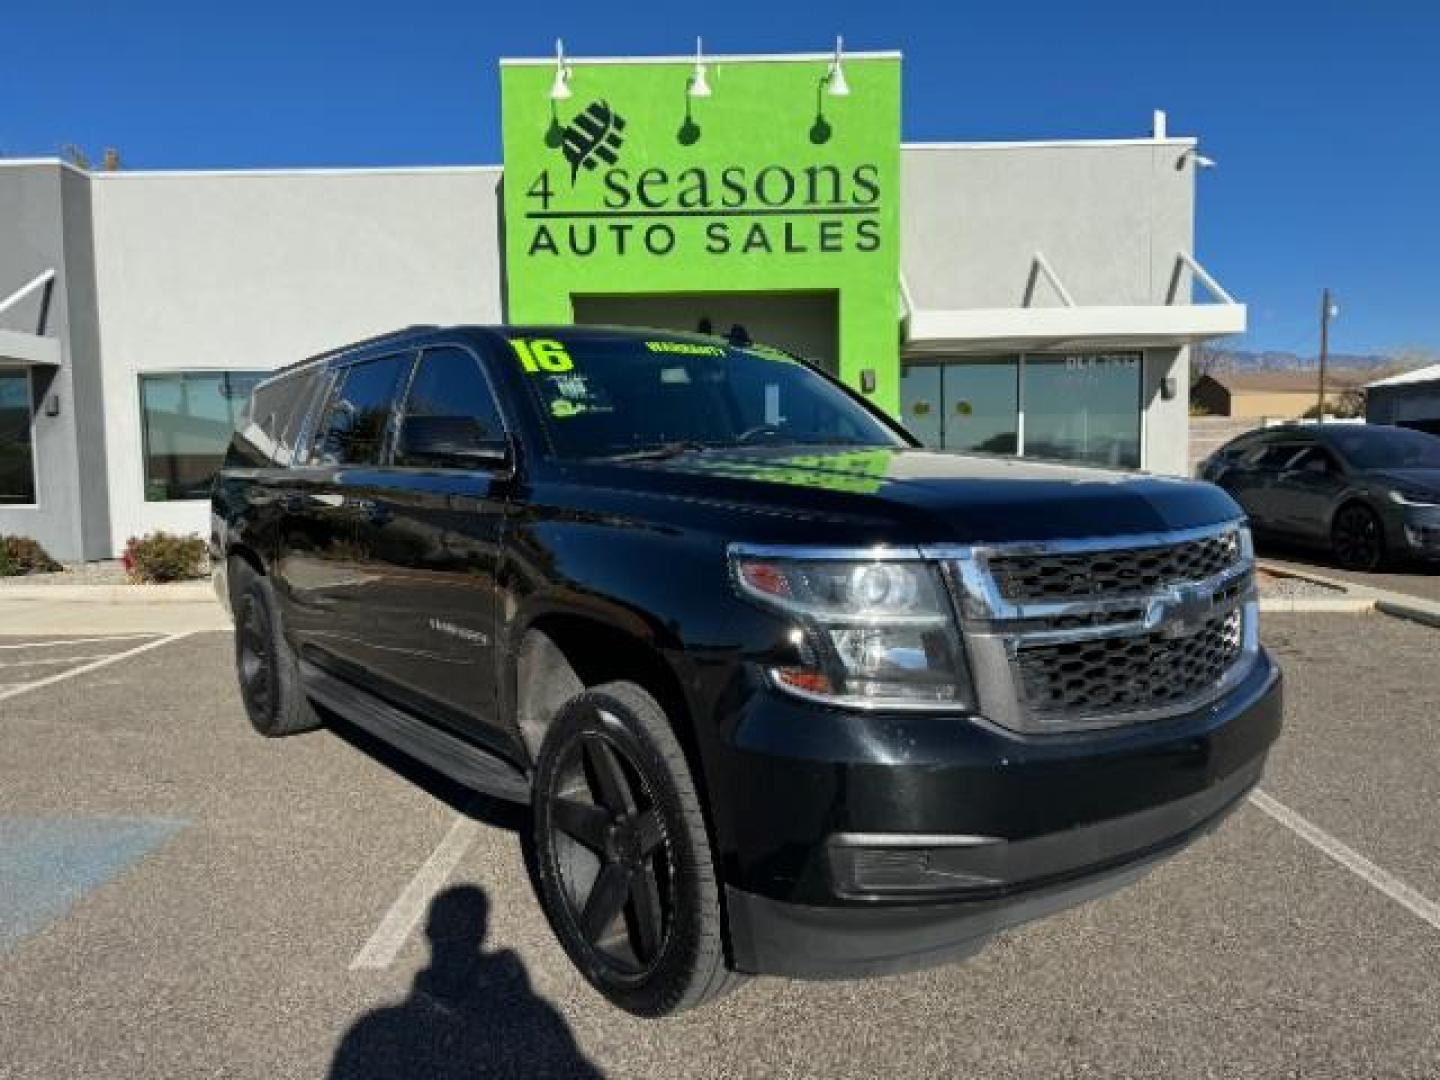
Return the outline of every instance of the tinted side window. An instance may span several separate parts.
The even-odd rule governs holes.
[[[1306,447],[1301,444],[1289,442],[1285,443],[1268,444],[1250,456],[1249,463],[1255,468],[1269,472],[1279,472]]]
[[[462,348],[441,347],[427,350],[422,354],[406,403],[397,450],[396,463],[402,465],[439,465],[445,453],[503,446],[505,431],[496,402],[475,357]]]
[[[340,465],[380,464],[392,411],[400,384],[409,367],[409,357],[395,356],[355,364],[340,372],[337,383],[317,432],[312,458],[318,463]]]
[[[1340,471],[1338,463],[1333,454],[1326,448],[1316,445],[1312,445],[1304,450],[1285,466],[1289,470],[1307,470],[1322,474],[1329,473],[1336,473]]]

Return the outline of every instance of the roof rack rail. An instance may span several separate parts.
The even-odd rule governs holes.
[[[276,369],[267,378],[272,378],[327,359],[362,348],[417,333],[439,329],[438,324],[413,324],[408,326],[369,337],[321,352]]]

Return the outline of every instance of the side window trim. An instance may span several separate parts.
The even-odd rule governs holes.
[[[425,342],[415,353],[409,374],[393,415],[394,421],[386,457],[386,467],[411,471],[440,472],[462,472],[471,471],[466,469],[427,467],[395,464],[395,458],[400,428],[409,410],[411,390],[427,353],[445,350],[454,350],[467,354],[480,373],[492,404],[500,421],[505,441],[513,445],[515,428],[512,418],[508,416],[504,399],[496,390],[496,383],[482,355],[468,343],[451,340]]]

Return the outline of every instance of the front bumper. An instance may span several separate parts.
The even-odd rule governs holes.
[[[1411,507],[1405,509],[1400,530],[1405,552],[1414,557],[1424,559],[1440,559],[1440,508],[1422,507]]]
[[[869,717],[869,743],[863,749],[835,737],[834,724],[849,727],[844,716],[788,718],[789,743],[775,745],[776,731],[757,716],[736,731],[748,761],[738,810],[727,823],[726,902],[733,964],[741,971],[814,978],[858,976],[912,969],[972,954],[998,931],[1114,891],[1217,825],[1258,781],[1281,722],[1281,676],[1263,651],[1239,687],[1225,698],[1195,713],[1135,729],[1082,736],[1021,737],[974,721]],[[812,730],[829,728],[832,761],[808,760],[792,725],[808,721]],[[853,760],[835,761],[837,747],[847,747]]]

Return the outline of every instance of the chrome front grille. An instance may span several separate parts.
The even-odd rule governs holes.
[[[1239,657],[1242,648],[1243,614],[1236,608],[1214,618],[1194,635],[1171,638],[1160,632],[1120,637],[1107,637],[1037,646],[1022,646],[1017,650],[1016,665],[1022,702],[1031,717],[1088,718],[1184,703],[1216,685]]]
[[[1176,584],[1210,579],[1237,565],[1242,557],[1238,531],[1231,529],[1221,533],[1178,542],[1139,547],[1024,555],[1000,555],[989,559],[989,568],[1001,596],[1010,601],[1040,601],[1082,598],[1094,596],[1141,594]]]
[[[957,602],[982,712],[999,724],[1026,733],[1064,732],[1147,722],[1203,706],[1240,681],[1258,650],[1258,624],[1253,581],[1253,551],[1248,532],[1237,522],[1197,530],[1132,537],[943,549],[929,553],[945,561]]]

